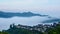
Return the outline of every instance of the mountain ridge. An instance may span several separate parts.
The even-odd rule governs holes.
[[[0,11],[0,18],[9,18],[17,16],[20,17],[29,17],[36,16],[45,17],[49,15],[44,15],[32,13],[33,12],[28,12],[18,13],[6,12]]]

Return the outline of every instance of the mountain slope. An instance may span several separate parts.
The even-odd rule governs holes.
[[[32,13],[33,12],[28,12],[18,13],[6,12],[0,11],[0,17],[3,18],[9,18],[17,16],[20,17],[29,17],[36,16],[45,17],[49,15],[44,15]]]

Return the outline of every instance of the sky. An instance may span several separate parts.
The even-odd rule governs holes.
[[[56,10],[60,11],[60,0],[0,0],[0,10],[32,10],[32,11],[34,10],[38,11],[42,10],[47,11],[52,11],[50,10],[54,11],[54,10],[58,11]]]

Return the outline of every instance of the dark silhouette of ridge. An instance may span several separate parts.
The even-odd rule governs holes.
[[[29,17],[36,16],[45,17],[49,15],[44,15],[32,13],[33,12],[28,12],[18,13],[6,12],[0,11],[0,18],[9,18],[17,16],[18,17]]]
[[[51,19],[43,21],[42,23],[50,23],[55,22],[59,22],[60,20],[59,18],[53,18],[55,19]]]

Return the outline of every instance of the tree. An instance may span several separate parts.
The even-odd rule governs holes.
[[[0,34],[9,34],[6,32],[0,32]]]

